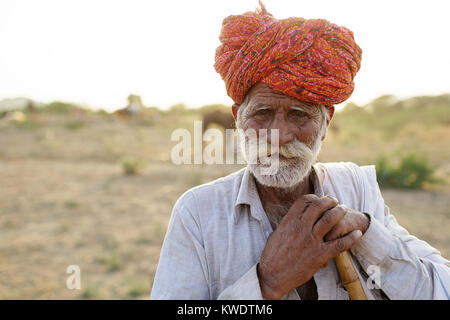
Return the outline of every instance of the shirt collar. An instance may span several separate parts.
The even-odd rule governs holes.
[[[314,194],[319,197],[323,197],[325,195],[324,193],[323,184],[320,178],[319,177],[319,170],[318,166],[314,165],[312,167],[311,177],[311,181],[313,185],[314,189]]]
[[[258,220],[261,220],[260,209],[264,212],[259,196],[256,185],[255,179],[248,166],[244,170],[244,171],[239,189],[237,198],[235,203],[234,218],[236,225],[238,221],[240,214],[243,212],[242,205],[246,205],[249,206],[250,214]]]

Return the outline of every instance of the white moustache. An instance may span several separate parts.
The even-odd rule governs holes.
[[[261,162],[270,162],[270,158],[274,159],[274,156],[280,155],[287,159],[298,158],[298,160],[303,160],[313,158],[314,154],[312,150],[305,144],[296,139],[296,140],[290,142],[278,147],[264,140],[261,144],[258,140],[252,140],[248,141],[247,152],[246,152],[250,159],[255,159],[257,158],[261,160]]]

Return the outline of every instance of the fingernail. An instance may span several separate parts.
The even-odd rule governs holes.
[[[355,235],[356,233],[357,238],[360,238],[362,235],[362,231],[360,230],[356,230]]]

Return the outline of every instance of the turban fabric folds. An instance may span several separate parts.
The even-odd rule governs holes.
[[[280,20],[273,18],[260,1],[261,9],[254,12],[248,12],[241,15],[233,15],[226,17],[223,21],[221,33],[219,37],[221,44],[216,50],[214,67],[225,82],[228,95],[238,104],[242,103],[245,95],[252,86],[259,82],[264,82],[273,89],[302,101],[329,106],[343,102],[350,96],[354,88],[353,80],[360,67],[362,51],[359,46],[355,43],[353,33],[345,27],[338,26],[322,19],[289,18]]]

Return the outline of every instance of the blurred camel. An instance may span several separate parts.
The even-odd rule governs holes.
[[[202,125],[202,132],[204,133],[207,129],[209,125],[213,123],[217,124],[221,126],[225,129],[234,129],[235,127],[235,121],[233,116],[231,112],[227,112],[219,110],[211,110],[213,111],[208,111],[203,114]]]
[[[213,110],[207,111],[203,113],[202,124],[202,136],[211,124],[215,124],[219,125],[224,128],[225,133],[224,137],[226,142],[227,146],[233,153],[237,151],[237,146],[232,140],[236,139],[232,131],[226,129],[235,129],[235,121],[230,109],[229,112],[215,109],[217,110]]]

